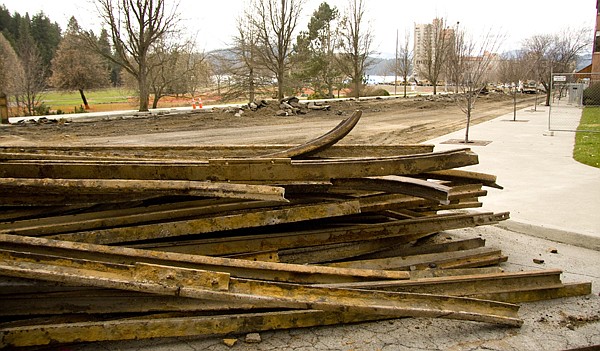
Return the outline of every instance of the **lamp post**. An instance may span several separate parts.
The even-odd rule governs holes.
[[[397,84],[398,64],[398,30],[397,28],[396,37],[395,55],[394,72],[394,96],[398,95],[397,94]]]

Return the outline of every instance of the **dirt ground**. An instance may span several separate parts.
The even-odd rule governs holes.
[[[446,97],[418,97],[410,98],[375,99],[356,101],[333,101],[326,103],[332,107],[326,111],[309,110],[306,114],[283,117],[276,117],[277,104],[273,101],[267,107],[254,111],[247,110],[239,117],[222,109],[216,109],[212,112],[196,111],[125,116],[126,117],[88,119],[84,122],[67,122],[63,121],[15,123],[8,127],[0,128],[0,145],[8,146],[49,145],[207,145],[234,144],[288,144],[300,143],[322,135],[358,109],[364,111],[361,120],[352,132],[339,143],[349,144],[393,144],[420,143],[465,127],[466,117],[455,102]],[[477,124],[513,111],[513,100],[508,96],[497,92],[484,96],[480,96],[476,103],[472,123]],[[517,109],[531,105],[533,98],[520,98]]]

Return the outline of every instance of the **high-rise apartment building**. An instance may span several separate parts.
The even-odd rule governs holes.
[[[449,40],[452,40],[454,33],[454,29],[447,27],[445,22],[443,19],[435,18],[432,23],[424,24],[415,24],[414,31],[414,36],[413,61],[414,75],[418,75],[419,69],[436,57],[438,50],[445,50],[448,46]],[[445,44],[441,42],[445,40]]]

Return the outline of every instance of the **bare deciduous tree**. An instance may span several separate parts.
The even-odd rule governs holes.
[[[532,77],[530,63],[526,58],[523,52],[520,51],[512,56],[502,59],[499,64],[498,74],[500,82],[502,82],[510,95],[513,99],[513,120],[516,120],[517,108],[517,98],[520,93],[518,87],[519,81]]]
[[[198,79],[205,76],[206,67],[204,54],[194,53],[194,47],[190,41],[180,44],[178,40],[170,40],[167,38],[162,38],[153,45],[153,49],[148,60],[148,82],[150,91],[153,95],[152,108],[157,108],[159,100],[163,97],[171,94],[175,95],[184,94],[191,91],[193,95]]]
[[[228,51],[218,51],[210,54],[209,60],[210,62],[208,69],[209,69],[214,80],[217,85],[217,95],[221,96],[223,92],[225,87],[223,85],[225,82],[229,83],[232,70],[233,60],[227,56]]]
[[[449,50],[449,48],[452,44],[453,29],[447,28],[446,19],[442,18],[436,18],[432,23],[427,25],[423,34],[422,42],[424,51],[419,53],[415,67],[421,77],[429,81],[433,86],[433,95],[437,94],[437,86],[441,77]]]
[[[410,35],[409,31],[406,31],[401,45],[397,47],[397,51],[396,55],[397,59],[396,66],[396,73],[402,78],[403,82],[403,97],[407,98],[407,92],[408,78],[413,70],[413,51],[410,47]]]
[[[537,79],[543,85],[546,91],[546,105],[550,105],[551,83],[551,78],[552,72],[559,73],[571,73],[575,68],[577,57],[580,54],[587,51],[593,41],[591,32],[588,28],[574,29],[567,28],[555,34],[544,34],[532,36],[524,41],[523,45],[523,49],[531,63]]]
[[[277,97],[280,99],[284,97],[285,83],[289,65],[289,59],[292,48],[294,35],[301,12],[304,0],[257,0],[255,8],[255,15],[250,17],[256,30],[257,40],[260,47],[259,52],[262,63],[267,69],[273,73],[277,82]]]
[[[23,21],[20,30],[21,35],[17,43],[17,52],[23,72],[22,78],[16,99],[17,105],[23,112],[27,116],[35,115],[42,104],[42,96],[43,92],[46,87],[46,68],[43,63],[43,59],[33,38],[30,32],[29,25],[29,21]]]
[[[122,67],[137,80],[140,98],[139,111],[148,111],[149,101],[149,88],[148,79],[151,67],[149,60],[153,49],[153,45],[170,33],[175,32],[178,17],[176,12],[178,3],[174,4],[170,9],[165,5],[170,2],[164,0],[97,0],[97,9],[104,22],[108,27],[115,56],[106,57]],[[89,42],[97,51],[101,52],[96,43],[90,40]]]
[[[249,103],[254,102],[260,94],[270,95],[269,96],[273,95],[273,80],[274,74],[271,68],[267,67],[264,61],[264,56],[261,52],[263,45],[260,38],[260,29],[257,23],[261,22],[253,4],[249,3],[247,8],[243,12],[236,20],[237,33],[232,39],[233,43],[229,52],[223,52],[219,61],[228,70],[229,79],[226,91],[222,95],[223,99],[228,100],[238,99],[240,97],[246,97]]]
[[[19,92],[20,84],[23,78],[23,69],[16,53],[10,44],[8,40],[5,39],[4,35],[0,32],[0,93],[6,94],[8,100],[15,96]]]
[[[230,83],[227,90],[222,97],[227,100],[245,96],[250,103],[254,101],[261,85],[259,57],[259,47],[257,42],[258,34],[258,28],[252,24],[256,21],[252,19],[253,14],[250,10],[246,10],[243,15],[236,19],[237,33],[233,38],[233,44],[231,50],[231,56],[227,57],[225,52],[219,61],[224,65],[229,67]]]
[[[373,52],[371,48],[374,36],[365,16],[365,0],[349,0],[348,5],[340,25],[340,33],[338,62],[343,72],[351,79],[353,86],[353,92],[356,99],[359,98],[365,70],[371,65],[370,56]]]
[[[465,31],[456,28],[448,52],[447,56],[449,72],[449,76],[452,77],[457,88],[457,93],[453,94],[454,99],[463,112],[466,114],[466,129],[464,142],[469,143],[469,133],[472,113],[477,99],[488,82],[489,68],[497,57],[494,53],[499,47],[502,41],[502,36],[491,33],[493,31],[488,31],[477,41],[470,37],[467,37]]]

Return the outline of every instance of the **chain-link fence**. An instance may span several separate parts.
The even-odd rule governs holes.
[[[582,109],[586,107],[600,107],[600,74],[584,73],[556,73],[552,75],[552,80],[550,97],[549,128],[550,131],[577,131],[580,121],[582,113]]]

